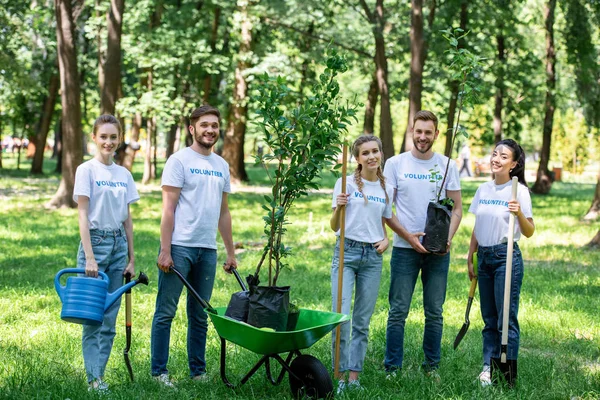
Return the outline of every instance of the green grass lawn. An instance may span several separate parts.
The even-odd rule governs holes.
[[[361,382],[368,390],[344,398],[381,399],[600,399],[600,252],[581,247],[598,231],[598,224],[584,224],[579,219],[590,206],[594,185],[564,182],[554,184],[551,196],[533,197],[536,234],[520,242],[525,262],[525,276],[520,307],[520,320],[522,333],[518,386],[513,390],[494,388],[481,389],[475,380],[481,368],[481,322],[478,299],[471,310],[471,327],[457,351],[452,350],[452,343],[463,322],[469,284],[466,271],[466,255],[474,217],[467,213],[454,240],[447,296],[439,383],[428,379],[421,373],[423,316],[421,284],[417,284],[406,328],[404,370],[396,380],[387,380],[382,367],[388,304],[390,250],[385,253],[383,277],[370,332],[370,342]],[[87,391],[81,351],[81,326],[60,321],[61,304],[53,286],[53,279],[58,270],[75,267],[78,242],[77,211],[69,209],[45,210],[44,204],[56,190],[60,178],[51,173],[55,165],[47,161],[44,177],[29,177],[29,164],[23,160],[22,171],[15,171],[15,158],[3,156],[4,169],[0,170],[0,392],[0,398],[80,399],[93,397]],[[151,285],[134,288],[133,341],[130,353],[136,380],[133,384],[129,380],[122,355],[125,343],[124,312],[120,312],[113,352],[107,368],[106,379],[111,385],[110,399],[199,398],[276,399],[291,398],[287,379],[278,387],[270,386],[261,369],[247,384],[236,390],[228,389],[219,378],[220,341],[214,328],[210,325],[207,352],[209,382],[197,383],[188,379],[185,304],[183,299],[173,325],[169,369],[177,384],[177,392],[161,387],[150,378],[150,329],[155,302],[157,277],[156,258],[158,248],[161,198],[158,182],[147,186],[138,185],[142,200],[133,205],[136,269],[148,273]],[[330,195],[315,193],[297,202],[291,215],[286,244],[294,248],[290,270],[284,271],[280,283],[292,285],[292,299],[303,308],[330,310],[330,265],[335,236],[329,229]],[[235,241],[243,244],[238,255],[239,269],[244,275],[254,270],[262,243],[262,194],[253,193],[251,188],[230,195]],[[260,357],[230,343],[227,348],[228,375],[236,383]],[[239,289],[234,278],[219,270],[211,303],[216,306],[226,306],[231,294]],[[330,339],[328,335],[305,352],[319,358],[327,367],[331,368]],[[466,211],[480,181],[463,181],[463,193]],[[259,168],[250,167],[249,175],[264,185],[267,181]],[[336,178],[328,175],[322,180],[331,187]],[[220,243],[219,264],[224,260],[224,249]],[[137,180],[141,177],[138,163],[133,173]]]

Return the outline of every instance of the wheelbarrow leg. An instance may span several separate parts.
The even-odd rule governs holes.
[[[266,373],[267,377],[271,383],[275,386],[279,385],[282,381],[284,377],[287,371],[284,366],[278,376],[277,380],[273,379],[271,372],[269,360],[267,360],[265,364]],[[296,353],[301,354],[297,350],[289,353],[284,362],[277,360],[283,365],[289,366],[292,359]]]

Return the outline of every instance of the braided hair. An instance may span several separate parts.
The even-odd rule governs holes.
[[[352,146],[352,153],[356,161],[359,155],[360,150],[360,146],[366,143],[374,141],[378,144],[379,150],[382,155],[382,160],[383,158],[382,143],[380,139],[374,135],[368,134],[363,134],[357,138],[354,142]],[[364,185],[361,174],[362,169],[362,165],[358,163],[358,165],[354,172],[354,180],[357,185],[359,191],[363,196],[365,203],[369,203],[368,202],[367,196],[364,195],[363,190]],[[380,184],[386,196],[386,205],[389,201],[388,195],[386,189],[385,178],[380,164],[377,171],[377,176],[380,182]]]
[[[517,176],[519,182],[527,187],[527,184],[525,178],[525,153],[521,146],[513,139],[505,139],[500,141],[496,144],[496,148],[501,145],[508,147],[512,150],[512,155],[513,161],[517,161],[517,165],[514,168],[510,170],[509,175],[510,177]]]

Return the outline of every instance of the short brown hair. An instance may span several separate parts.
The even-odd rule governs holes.
[[[438,120],[434,113],[430,111],[426,110],[421,110],[416,113],[413,119],[413,128],[417,120],[428,121],[432,121],[434,124],[435,131],[439,130],[438,129]]]
[[[98,130],[102,125],[106,124],[110,124],[115,125],[118,130],[119,140],[121,140],[123,134],[121,125],[118,119],[114,116],[110,114],[103,114],[96,119],[93,126],[93,135],[96,135]]]
[[[210,105],[206,104],[197,108],[191,113],[190,117],[190,121],[191,125],[194,125],[198,119],[199,120],[202,116],[209,114],[215,115],[216,117],[220,119],[220,113],[218,109]]]

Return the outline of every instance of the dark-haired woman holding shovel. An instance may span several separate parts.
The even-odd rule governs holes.
[[[492,384],[491,367],[492,362],[500,358],[502,353],[503,365],[511,365],[511,385],[516,377],[516,362],[518,354],[520,334],[518,319],[518,310],[520,293],[523,277],[523,259],[517,242],[522,234],[529,238],[533,235],[535,228],[532,216],[531,198],[524,178],[525,164],[525,154],[517,142],[509,138],[499,142],[494,149],[491,158],[491,169],[494,177],[493,181],[485,183],[478,188],[469,211],[475,214],[476,220],[471,239],[468,258],[469,279],[474,279],[473,254],[477,250],[479,288],[481,312],[484,321],[483,338],[483,369],[478,378],[483,387]],[[507,322],[508,328],[507,344],[502,341],[503,318],[505,309],[509,310]],[[505,276],[510,276],[510,295],[505,297]],[[512,177],[517,177],[519,184],[515,184],[514,193],[511,181]]]

